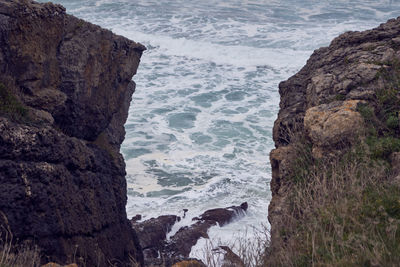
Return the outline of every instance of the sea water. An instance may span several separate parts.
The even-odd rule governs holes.
[[[232,206],[247,201],[249,205],[247,215],[222,228],[215,226],[209,232],[210,238],[224,245],[245,234],[251,240],[256,230],[267,224],[267,210],[271,195],[269,184],[271,177],[269,153],[274,147],[271,131],[279,109],[278,84],[297,72],[306,62],[314,49],[328,45],[331,40],[344,31],[370,29],[400,14],[400,0],[200,0],[52,0],[65,6],[68,12],[145,45],[148,49],[143,55],[135,80],[137,84],[126,124],[126,138],[121,149],[126,161],[128,192],[127,212],[129,217],[140,214],[146,219],[165,214],[183,215],[182,209],[189,209],[185,219],[173,228],[174,233],[180,226],[190,224],[191,218],[210,208]],[[192,256],[198,256],[205,243],[202,239],[192,252]]]

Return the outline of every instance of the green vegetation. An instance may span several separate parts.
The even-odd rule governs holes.
[[[0,115],[9,117],[10,118],[16,121],[26,121],[28,118],[28,109],[20,102],[18,100],[12,93],[11,91],[4,86],[4,84],[0,83]]]
[[[342,94],[338,94],[335,96],[335,100],[338,101],[344,101],[346,99],[346,95]]]
[[[312,145],[304,139],[303,140],[301,144],[303,144],[301,146],[297,146],[295,147],[296,155],[297,155],[295,159],[294,160],[293,168],[291,171],[291,176],[290,178],[291,182],[298,184],[298,183],[302,183],[307,182],[307,178],[312,170],[312,166],[316,166],[317,162],[313,159],[312,154]]]
[[[361,136],[358,144],[341,153],[338,157],[315,160],[312,156],[311,145],[304,136],[291,139],[296,152],[291,164],[291,170],[287,170],[291,182],[287,199],[289,212],[281,220],[280,241],[267,248],[266,266],[398,266],[400,259],[400,184],[395,182],[391,157],[394,152],[400,152],[400,125],[399,121],[400,105],[400,63],[396,61],[383,63],[376,79],[381,85],[376,91],[376,99],[367,103],[357,105],[357,110],[364,119],[366,126],[365,136]]]
[[[85,21],[83,20],[79,20],[76,27],[78,28],[82,28],[85,23]]]
[[[312,165],[296,176],[302,176],[304,183],[292,183],[289,199],[289,212],[282,223],[281,244],[275,244],[269,249],[274,252],[267,257],[268,266],[395,266],[400,260],[400,230],[400,199],[400,187],[390,183],[390,176],[389,165],[382,158],[388,154],[384,148],[379,156],[375,156],[368,146],[362,144],[355,149],[346,153],[342,158],[324,162],[324,164]]]
[[[378,159],[389,160],[389,156],[394,152],[399,152],[400,150],[400,140],[399,138],[391,137],[392,136],[378,138],[375,136],[371,136],[367,137],[366,142],[368,144],[370,152],[370,155],[372,159]]]

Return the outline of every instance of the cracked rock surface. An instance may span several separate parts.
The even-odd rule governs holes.
[[[131,259],[144,262],[138,239],[127,218],[125,207],[127,199],[124,161],[119,149],[125,135],[124,126],[135,85],[131,79],[136,72],[144,46],[67,14],[62,6],[49,3],[41,4],[32,1],[0,0],[0,82],[8,94],[12,95],[25,111],[23,120],[16,120],[10,110],[0,109],[0,225],[12,234],[14,240],[21,242],[30,241],[39,246],[44,256],[43,261],[53,261],[64,264],[80,259],[88,266],[107,266],[111,263],[120,266],[128,265]]]

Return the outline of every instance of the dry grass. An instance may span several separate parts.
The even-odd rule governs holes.
[[[259,267],[264,266],[265,250],[268,243],[269,233],[266,226],[262,226],[261,229],[251,229],[252,234],[250,235],[247,231],[239,234],[228,244],[221,242],[221,240],[207,240],[205,246],[197,257],[202,259],[205,265],[209,267],[238,267],[242,266],[249,267]],[[236,264],[224,262],[225,254],[228,259],[232,259]],[[223,247],[234,253],[234,255],[223,249],[220,248]]]
[[[4,232],[0,241],[0,267],[36,267],[40,266],[40,254],[38,249],[36,246],[22,245],[17,246],[13,245],[12,236],[6,231],[2,231]]]
[[[17,244],[13,240],[13,238],[8,229],[0,228],[0,267],[41,267],[41,255],[40,251],[37,246],[28,244]],[[80,266],[84,267],[89,266],[86,262],[84,258],[80,257],[75,257],[76,251],[72,260],[78,264],[71,264],[67,266]],[[129,256],[129,262],[128,266],[133,267],[137,267],[141,266],[136,260],[133,256]],[[125,264],[121,262],[117,261],[112,262],[108,260],[107,266],[125,266]],[[96,266],[100,266],[100,259]]]
[[[268,255],[265,266],[399,266],[400,258],[400,188],[390,182],[390,165],[387,161],[380,159],[371,159],[371,153],[366,145],[360,145],[352,151],[346,153],[342,158],[324,162],[315,162],[302,171],[300,176],[296,176],[289,189],[290,211],[282,220],[280,231],[280,240],[267,249]],[[300,148],[305,144],[297,144]]]

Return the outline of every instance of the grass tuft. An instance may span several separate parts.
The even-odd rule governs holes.
[[[346,157],[346,161],[340,160],[331,161],[314,169],[308,173],[307,183],[294,184],[290,194],[290,212],[285,219],[285,223],[282,227],[281,236],[282,243],[273,245],[270,250],[275,252],[269,255],[267,263],[271,266],[395,266],[400,260],[400,234],[397,230],[400,226],[400,188],[389,183],[388,167],[380,161],[371,160],[367,151],[363,154],[350,151]]]
[[[13,244],[12,236],[10,235],[8,231],[1,231],[3,232],[0,236],[3,238],[0,238],[0,267],[40,267],[40,254],[39,250],[36,246],[24,245],[18,245]]]
[[[28,109],[20,102],[18,100],[12,93],[11,91],[4,86],[4,84],[0,83],[0,115],[6,116],[16,121],[21,121],[19,122],[26,121],[28,118]]]

